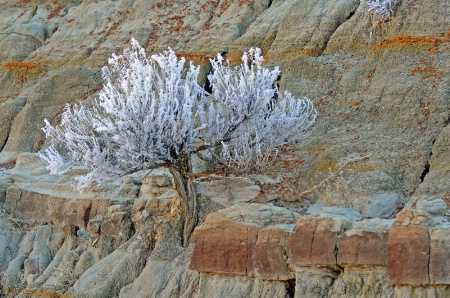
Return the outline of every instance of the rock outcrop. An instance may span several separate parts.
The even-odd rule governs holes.
[[[448,0],[425,1],[403,0],[391,20],[382,21],[372,15],[364,1],[331,0],[229,0],[155,1],[133,0],[103,1],[77,0],[3,0],[0,7],[0,296],[11,297],[381,297],[450,297],[450,291],[450,211],[450,100],[448,87],[450,83],[450,4]],[[261,176],[198,183],[200,220],[189,248],[181,245],[183,211],[166,172],[125,177],[120,185],[105,183],[80,193],[72,189],[74,177],[87,171],[78,167],[59,177],[50,176],[36,153],[44,147],[43,118],[56,124],[65,103],[92,102],[102,87],[101,69],[112,53],[118,53],[128,46],[132,36],[152,55],[169,47],[202,67],[201,79],[204,83],[210,68],[208,60],[219,52],[233,63],[238,62],[243,52],[256,45],[264,51],[266,65],[281,67],[280,90],[311,98],[321,114],[307,140],[280,151],[279,160]],[[298,194],[312,187],[316,190],[303,197]]]

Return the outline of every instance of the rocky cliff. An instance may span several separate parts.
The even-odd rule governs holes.
[[[391,297],[450,297],[450,232],[449,215],[450,191],[450,2],[446,0],[427,1],[402,0],[393,18],[385,22],[372,15],[364,1],[348,0],[215,0],[175,1],[139,0],[93,1],[5,0],[0,3],[0,289],[0,296],[11,297]],[[128,46],[132,36],[152,54],[170,47],[202,67],[204,81],[209,70],[208,59],[219,52],[234,63],[252,45],[262,48],[267,66],[281,66],[280,89],[311,98],[321,114],[309,137],[301,143],[281,149],[279,161],[262,175],[198,183],[201,219],[189,248],[181,247],[182,209],[166,172],[126,177],[120,186],[105,184],[93,187],[81,194],[71,188],[73,177],[85,170],[77,167],[62,177],[50,176],[36,154],[46,144],[41,128],[45,117],[57,123],[64,104],[93,100],[102,87],[101,68],[113,52],[119,53]],[[312,193],[299,195],[312,187]]]

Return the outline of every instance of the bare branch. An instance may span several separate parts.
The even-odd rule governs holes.
[[[299,197],[304,197],[315,191],[321,187],[328,181],[336,177],[347,164],[353,162],[365,159],[370,157],[370,154],[357,158],[355,158],[347,160],[341,167],[333,173],[332,173],[324,179],[317,184],[304,191],[299,194],[298,193]]]

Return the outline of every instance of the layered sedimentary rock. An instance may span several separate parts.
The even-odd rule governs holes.
[[[0,270],[0,294],[9,297],[118,297],[449,297],[449,173],[450,145],[449,54],[450,2],[446,0],[430,1],[403,0],[391,20],[382,21],[372,15],[364,1],[324,0],[239,1],[235,0],[154,1],[134,0],[105,1],[73,0],[56,1],[44,0],[21,1],[5,0],[0,5]],[[82,194],[72,189],[73,177],[86,171],[78,167],[61,177],[51,177],[35,153],[46,146],[42,128],[44,117],[56,124],[65,103],[91,102],[102,87],[101,69],[112,53],[119,53],[128,46],[132,36],[152,55],[170,47],[202,67],[201,79],[203,84],[210,69],[208,60],[219,52],[233,63],[239,62],[242,52],[256,46],[263,50],[266,66],[281,66],[280,89],[311,98],[321,114],[307,139],[280,154],[279,163],[268,169],[265,178],[249,176],[250,180],[215,181],[199,184],[200,222],[190,247],[181,247],[183,211],[166,174],[126,177],[119,186],[108,183],[90,188]],[[297,194],[318,184],[317,190],[302,198]],[[241,203],[251,199],[259,204]],[[282,206],[267,205],[266,200]]]

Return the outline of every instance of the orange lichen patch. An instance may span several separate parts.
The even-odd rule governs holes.
[[[254,5],[254,0],[241,0],[238,2],[238,6],[242,6],[245,5],[249,7],[251,9],[253,9]]]
[[[111,27],[106,33],[106,36],[109,36],[118,28],[119,24],[120,23],[114,23]]]
[[[9,62],[3,65],[3,69],[9,72],[12,72],[20,74],[33,74],[46,72],[46,67],[43,65],[38,63],[32,62]]]
[[[102,89],[104,87],[101,85],[96,88],[91,89],[82,95],[80,96],[79,100],[81,101],[87,99],[90,95],[94,94]]]
[[[5,96],[0,96],[0,104],[7,101],[8,99],[13,98],[18,96],[19,95],[18,93],[16,94]]]
[[[47,19],[51,19],[58,16],[60,12],[64,7],[62,4],[58,3],[56,3],[56,5],[51,11],[47,17]]]
[[[214,26],[211,24],[205,24],[200,30],[204,31],[212,29]],[[216,25],[215,27],[217,27]]]
[[[55,291],[50,291],[31,289],[25,289],[19,292],[23,295],[32,295],[33,297],[46,298],[74,298],[74,296],[69,295],[65,294]]]
[[[411,47],[425,49],[434,54],[440,50],[438,48],[441,43],[447,41],[445,36],[441,37],[437,36],[396,36],[392,38],[387,38],[382,40],[375,45],[372,49],[373,52],[377,51],[377,50],[389,47]]]
[[[186,53],[181,52],[177,53],[176,54],[178,58],[179,56],[179,58],[183,57],[189,60],[206,60],[211,58],[211,57],[204,54]]]
[[[363,101],[358,101],[360,100],[353,102],[348,105],[349,108],[356,107],[360,106],[362,102]]]
[[[302,49],[301,54],[302,54],[315,57],[320,56],[321,53],[316,50],[317,49],[308,48],[303,50]]]
[[[430,109],[426,106],[425,107],[421,107],[420,109],[420,113],[425,117],[428,117],[431,113]]]
[[[106,33],[106,36],[109,36],[115,32],[121,23],[125,21],[128,17],[128,12],[126,12],[122,17],[119,22],[114,23],[111,27]]]
[[[3,65],[3,69],[6,71],[17,75],[16,83],[22,86],[30,76],[35,76],[41,74],[46,74],[47,70],[47,69],[44,65],[32,62],[9,62]]]
[[[447,205],[449,210],[450,210],[450,190],[448,191],[441,196],[441,198],[445,201]]]
[[[230,7],[231,3],[232,2],[226,1],[222,1],[219,6],[219,10],[220,9],[218,14],[216,14],[216,16],[220,16]]]
[[[370,70],[366,77],[366,81],[370,83],[371,80],[376,70],[376,67],[374,67],[374,68]]]
[[[439,78],[442,76],[443,72],[441,71],[439,71],[433,67],[429,66],[419,66],[421,67],[410,68],[410,72],[411,74],[418,73],[422,73],[423,78]]]
[[[450,40],[450,27],[448,31],[446,34],[445,34],[443,38],[445,42],[449,42]]]
[[[348,116],[346,112],[342,111],[338,113],[337,112],[336,116],[341,116],[346,120],[347,120],[351,117],[349,116]]]

